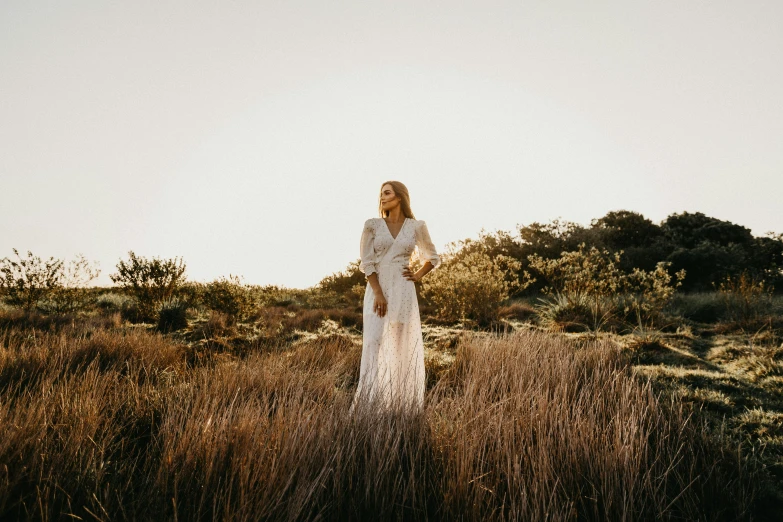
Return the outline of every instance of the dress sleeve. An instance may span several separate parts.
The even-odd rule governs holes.
[[[359,270],[365,274],[365,278],[371,274],[376,272],[374,245],[374,239],[375,233],[372,218],[365,221],[363,230],[361,235],[360,248],[360,261]]]
[[[430,237],[425,221],[421,220],[418,227],[416,229],[416,245],[419,251],[419,258],[424,262],[429,261],[433,266],[433,268],[437,268],[441,262],[440,257],[437,253],[434,245]]]

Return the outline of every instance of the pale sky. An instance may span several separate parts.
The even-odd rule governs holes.
[[[185,258],[188,279],[206,281],[231,274],[243,275],[246,283],[306,288],[358,258],[363,220],[376,216],[380,183],[391,178],[407,184],[415,217],[426,221],[436,247],[491,231],[559,218],[586,224],[612,210],[634,210],[657,222],[674,212],[700,212],[749,227],[755,235],[783,231],[783,2],[747,0],[429,2],[253,1],[3,1],[0,5],[0,186],[3,191],[0,226],[0,257],[14,257],[12,249],[69,260],[79,252],[100,264],[103,286],[130,249],[145,257]]]

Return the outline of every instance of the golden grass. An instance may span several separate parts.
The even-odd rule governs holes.
[[[756,466],[726,438],[716,438],[686,404],[655,392],[651,382],[635,374],[626,356],[609,340],[583,340],[532,330],[503,334],[427,331],[428,387],[424,409],[417,412],[385,412],[365,403],[352,417],[347,412],[357,383],[362,338],[327,321],[313,335],[297,334],[288,344],[271,347],[259,342],[245,350],[196,359],[193,346],[141,328],[121,328],[109,319],[40,330],[18,318],[0,323],[0,375],[0,519],[211,520],[750,520],[758,490]],[[761,412],[742,421],[771,431],[779,417]]]

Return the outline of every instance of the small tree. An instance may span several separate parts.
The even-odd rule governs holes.
[[[181,259],[177,258],[166,260],[161,260],[157,258],[149,259],[136,256],[134,252],[130,250],[129,255],[130,259],[126,262],[122,260],[116,265],[118,272],[109,276],[113,281],[136,298],[138,305],[139,318],[145,321],[156,322],[158,312],[164,301],[172,297],[180,284],[184,281],[185,265]]]
[[[37,305],[38,301],[51,294],[61,283],[61,273],[63,262],[52,257],[45,261],[28,251],[26,260],[22,258],[14,247],[13,251],[19,261],[14,261],[6,257],[0,260],[0,286],[3,291],[5,302],[11,305],[20,307],[29,312]]]
[[[510,293],[520,290],[532,282],[527,273],[524,273],[524,280],[520,281],[517,275],[521,265],[519,261],[507,256],[499,255],[493,258],[483,251],[474,251],[458,258],[445,260],[441,266],[430,274],[422,283],[422,294],[437,307],[439,318],[448,321],[461,321],[485,326],[497,319],[497,311],[500,303],[508,299]]]

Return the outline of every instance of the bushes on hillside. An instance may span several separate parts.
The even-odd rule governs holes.
[[[547,224],[535,223],[518,227],[518,237],[503,240],[503,232],[467,243],[472,247],[502,248],[522,263],[521,270],[526,270],[538,278],[538,283],[527,288],[526,293],[534,293],[552,282],[529,265],[528,257],[534,255],[544,259],[556,259],[564,252],[576,251],[581,243],[612,253],[623,252],[619,268],[628,274],[635,268],[654,272],[659,262],[670,262],[668,270],[672,276],[684,269],[689,275],[680,288],[685,291],[708,291],[727,276],[738,277],[744,271],[783,291],[783,234],[770,233],[765,237],[754,237],[747,228],[699,213],[673,213],[657,225],[636,212],[620,210],[610,212],[585,227],[575,223],[555,220]]]
[[[529,256],[530,267],[544,275],[551,285],[543,289],[549,298],[542,299],[538,309],[539,315],[544,323],[557,328],[569,330],[577,329],[598,330],[616,327],[618,322],[655,321],[685,277],[685,271],[676,273],[676,282],[672,284],[672,276],[668,273],[669,263],[659,262],[654,270],[647,271],[636,268],[630,273],[623,272],[620,268],[622,252],[611,253],[606,250],[600,251],[594,247],[587,249],[584,243],[579,245],[578,251],[564,252],[557,259],[544,259],[536,255]]]
[[[137,256],[130,250],[128,261],[120,260],[117,266],[117,273],[109,276],[113,282],[135,297],[138,305],[138,319],[142,321],[157,322],[159,309],[164,301],[171,298],[184,280],[184,275],[186,267],[183,261],[178,258],[166,260],[161,260],[156,257],[151,259]]]
[[[457,258],[446,258],[438,269],[431,272],[424,280],[422,286],[422,295],[435,305],[439,318],[448,321],[460,321],[464,323],[485,326],[498,319],[497,314],[499,305],[508,298],[511,292],[529,284],[531,280],[527,277],[521,280],[517,276],[520,262],[507,256],[499,255],[493,258],[484,252],[476,251]]]

